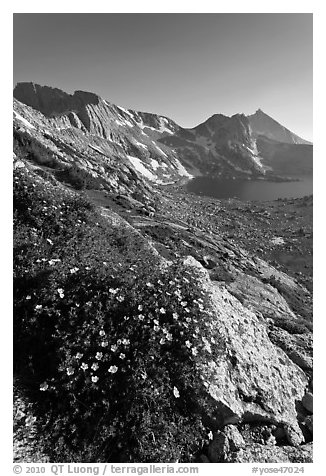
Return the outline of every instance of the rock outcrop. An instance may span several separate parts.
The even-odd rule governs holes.
[[[269,338],[266,323],[245,307],[221,285],[211,282],[207,271],[194,258],[190,257],[183,262],[200,273],[200,286],[210,293],[210,302],[213,318],[211,329],[212,334],[218,341],[223,343],[219,357],[200,366],[203,381],[208,393],[216,403],[216,415],[210,415],[213,423],[216,419],[217,426],[222,426],[229,423],[252,422],[266,422],[273,423],[288,429],[288,440],[293,444],[301,444],[304,439],[298,424],[296,403],[302,399],[309,382],[304,372],[290,360],[283,350],[273,345]]]
[[[213,439],[208,448],[208,462],[215,463],[247,463],[251,462],[262,463],[283,463],[300,462],[305,463],[312,462],[312,444],[302,445],[299,449],[292,446],[275,446],[276,441],[272,434],[266,438],[268,433],[265,434],[265,441],[262,437],[260,443],[246,441],[236,427],[232,425],[228,425],[221,431],[216,432]]]

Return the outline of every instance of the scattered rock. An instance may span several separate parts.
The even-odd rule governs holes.
[[[313,415],[308,415],[310,416],[307,416],[304,422],[307,427],[312,435],[313,433]]]
[[[291,446],[284,446],[282,447],[265,445],[255,444],[249,446],[227,456],[224,462],[231,463],[300,463],[313,463],[312,447],[312,443],[301,446],[300,448],[295,448]]]
[[[265,444],[268,445],[276,445],[277,441],[276,443],[276,439],[275,436],[271,435],[266,439]]]
[[[228,425],[221,431],[217,431],[214,436],[213,441],[209,444],[208,451],[208,455],[211,462],[215,463],[222,462],[232,453],[239,451],[239,449],[245,447],[245,442],[241,434],[235,425]]]
[[[208,256],[203,256],[202,261],[203,264],[206,269],[212,269],[216,266],[216,262],[215,261],[212,257]]]
[[[304,437],[300,428],[299,428],[297,424],[296,426],[284,425],[285,435],[286,438],[289,444],[293,446],[297,446],[301,445],[304,441]]]
[[[302,400],[302,403],[305,408],[308,412],[313,413],[313,395],[311,392],[307,392],[304,396]]]
[[[277,443],[281,444],[284,439],[285,441],[286,435],[286,434],[283,426],[278,426],[280,427],[277,427],[273,433],[273,434],[276,439]]]

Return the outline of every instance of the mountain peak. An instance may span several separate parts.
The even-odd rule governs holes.
[[[254,114],[247,116],[249,120],[254,135],[259,136],[263,135],[270,139],[285,143],[296,144],[311,144],[310,142],[303,139],[282,125],[274,119],[259,108],[258,108]]]
[[[257,115],[268,115],[260,108],[258,108],[255,113]]]

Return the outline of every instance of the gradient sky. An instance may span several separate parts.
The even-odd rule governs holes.
[[[31,81],[41,84],[60,88],[70,93],[78,89],[94,92],[113,103],[129,108],[166,115],[185,127],[193,127],[216,113],[230,115],[240,112],[249,114],[260,108],[294,132],[308,140],[312,140],[312,14],[259,13],[229,14],[74,14],[14,14],[14,84],[19,81]]]

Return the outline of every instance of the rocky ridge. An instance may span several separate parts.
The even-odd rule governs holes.
[[[39,138],[44,144],[46,135],[47,146],[56,152],[61,135],[65,142],[70,135],[71,141],[84,142],[83,148],[91,158],[96,153],[103,157],[114,156],[134,169],[139,174],[155,184],[170,183],[185,178],[200,175],[208,175],[226,178],[250,178],[280,175],[284,177],[296,172],[296,163],[287,161],[286,169],[280,167],[280,153],[283,163],[287,155],[300,155],[302,163],[306,164],[306,171],[311,171],[312,146],[289,131],[261,111],[247,117],[243,114],[237,114],[231,117],[216,114],[200,125],[189,129],[182,128],[169,118],[150,113],[133,111],[112,104],[93,93],[78,91],[71,95],[57,89],[30,83],[18,83],[14,90],[15,118],[28,134],[31,125],[40,133]],[[55,138],[55,147],[49,141],[51,136]],[[262,114],[265,121],[258,121]],[[262,122],[265,128],[256,126]],[[268,129],[270,133],[261,135]],[[282,152],[285,144],[286,154]]]

